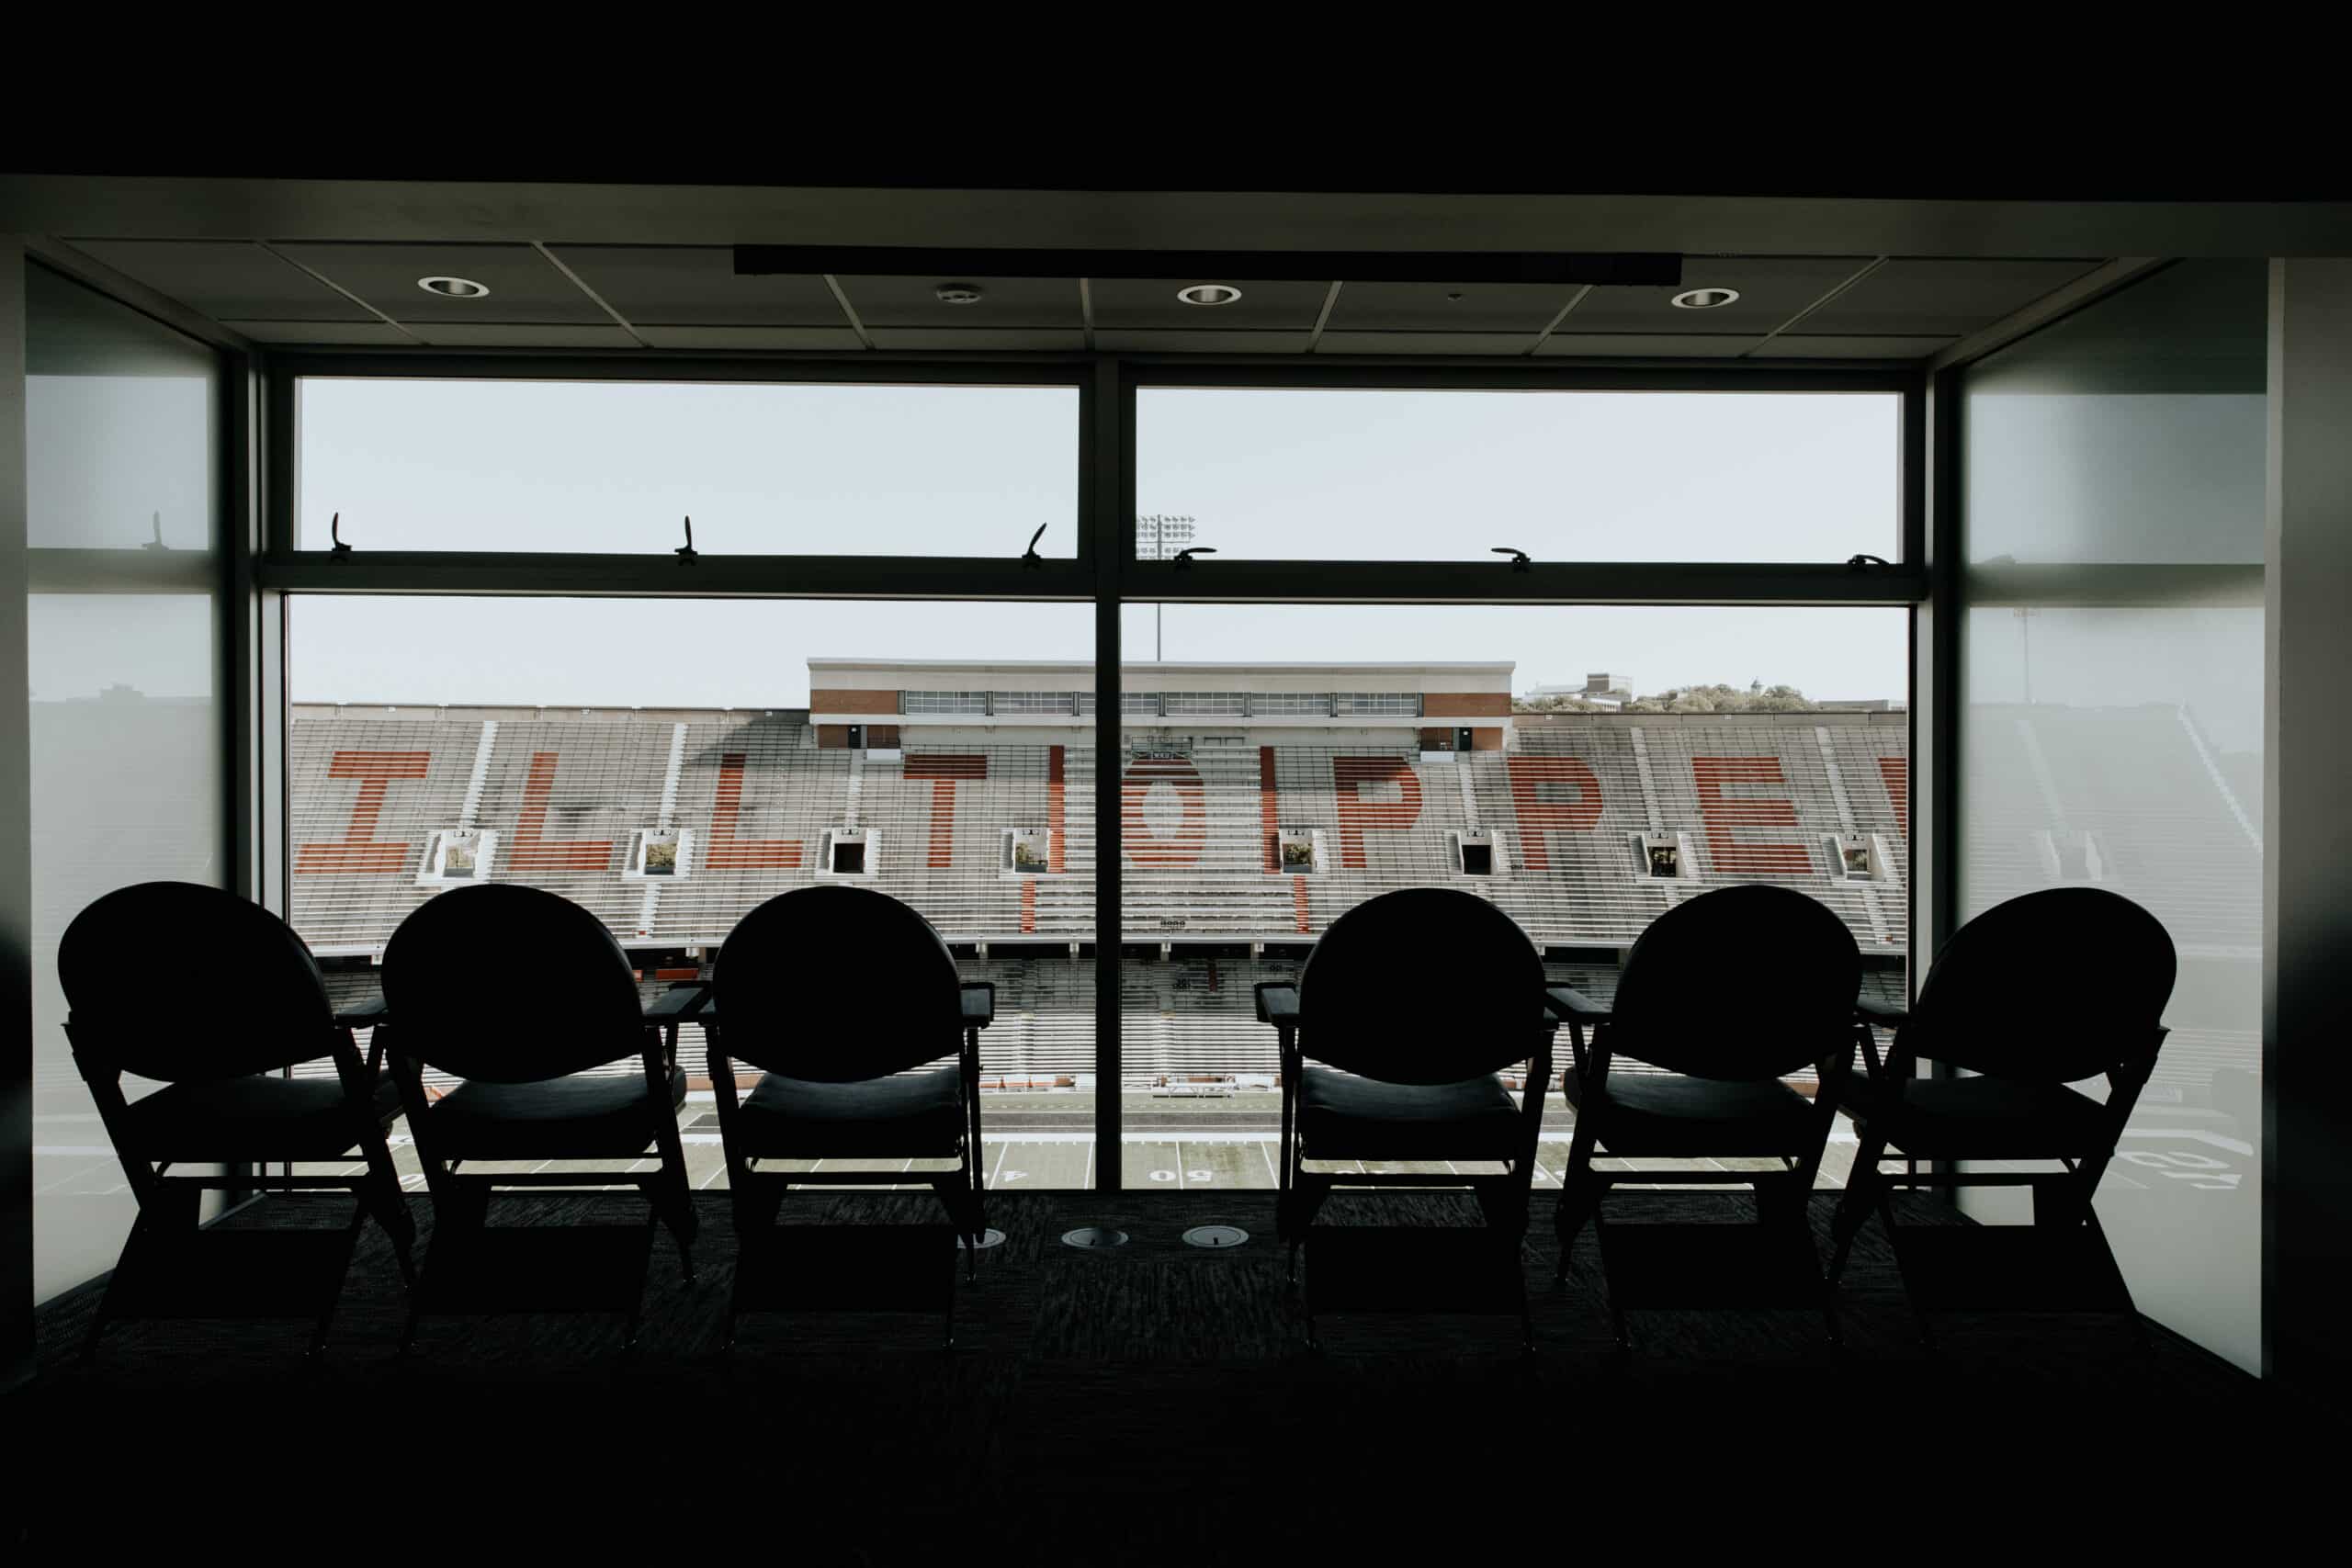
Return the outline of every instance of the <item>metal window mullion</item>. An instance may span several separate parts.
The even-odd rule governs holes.
[[[1095,1187],[1112,1192],[1122,1186],[1122,583],[1131,570],[1134,547],[1133,397],[1124,372],[1116,361],[1099,363],[1080,415],[1086,479],[1080,490],[1082,556],[1091,555],[1095,579],[1095,734],[1094,784],[1096,877],[1096,1026]]]

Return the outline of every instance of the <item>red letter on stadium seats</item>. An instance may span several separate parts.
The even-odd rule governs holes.
[[[524,787],[522,809],[512,851],[507,857],[508,869],[513,872],[602,871],[607,868],[611,858],[612,840],[548,840],[543,834],[553,789],[559,758],[558,751],[534,752]]]
[[[1505,760],[1510,790],[1520,828],[1523,863],[1530,870],[1549,869],[1548,832],[1557,830],[1590,831],[1602,816],[1603,801],[1600,783],[1589,765],[1580,759],[1564,756],[1511,755]],[[1557,799],[1558,786],[1573,787],[1575,799]],[[1555,798],[1543,797],[1547,786],[1555,791]]]
[[[1197,863],[1206,843],[1205,786],[1197,771],[1183,758],[1137,758],[1122,779],[1122,829],[1128,858],[1138,866],[1181,866]],[[1152,786],[1162,783],[1172,787],[1180,805],[1180,820],[1172,835],[1163,838],[1154,832],[1144,816],[1145,800]]]
[[[298,875],[338,873],[398,874],[404,866],[410,844],[399,841],[376,841],[374,838],[390,781],[425,779],[432,753],[424,751],[335,751],[331,761],[328,778],[360,780],[360,790],[342,841],[305,843],[299,848],[295,871]]]
[[[707,869],[763,869],[799,870],[803,844],[797,840],[741,840],[737,835],[748,753],[722,753],[713,813],[710,844],[702,860]]]
[[[1048,874],[1059,874],[1066,871],[1065,827],[1066,823],[1066,758],[1064,746],[1056,745],[1049,749],[1047,796]],[[1025,884],[1030,897],[1034,899],[1034,886]]]
[[[1271,745],[1260,748],[1261,815],[1266,873],[1278,874],[1281,870],[1277,775],[1275,750]]]
[[[1908,832],[1907,811],[1907,759],[1901,757],[1879,757],[1877,763],[1900,831],[1907,838]]]
[[[1717,871],[1767,874],[1805,875],[1815,869],[1803,843],[1783,840],[1741,844],[1734,834],[1741,828],[1796,826],[1799,820],[1795,806],[1785,798],[1727,796],[1724,790],[1732,785],[1767,784],[1786,786],[1781,760],[1770,756],[1693,757],[1692,765],[1700,807],[1706,825],[1711,861]]]
[[[922,754],[905,758],[902,776],[909,781],[933,780],[933,807],[927,861],[929,868],[943,869],[952,867],[956,790],[957,781],[981,781],[987,777],[987,760],[984,754]]]
[[[1334,781],[1338,800],[1342,868],[1362,869],[1366,866],[1364,834],[1367,830],[1404,831],[1417,821],[1422,811],[1422,790],[1418,774],[1403,758],[1393,756],[1334,757]],[[1366,801],[1363,796],[1363,785],[1393,784],[1399,787],[1400,798],[1396,802]]]

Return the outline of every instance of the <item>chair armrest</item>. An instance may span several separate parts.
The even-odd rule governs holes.
[[[1298,993],[1295,983],[1284,981],[1259,982],[1255,987],[1257,1017],[1259,1021],[1284,1030],[1295,1028],[1299,1020]]]
[[[381,994],[336,1010],[335,1019],[338,1027],[349,1029],[371,1028],[385,1021],[388,1010]]]
[[[993,981],[964,982],[960,986],[962,1024],[967,1028],[987,1028],[992,1023],[994,1015],[994,989]]]
[[[1608,1021],[1611,1015],[1611,1008],[1595,1001],[1569,987],[1553,987],[1546,989],[1546,1007],[1555,1017],[1577,1022],[1596,1023]]]
[[[675,987],[644,1007],[644,1021],[649,1023],[667,1023],[682,1021],[697,1011],[707,998],[707,989],[699,984],[686,983]]]
[[[1871,998],[1859,998],[1856,1004],[1856,1013],[1859,1021],[1877,1028],[1898,1029],[1908,1023],[1908,1011],[1906,1006],[1883,1002]]]

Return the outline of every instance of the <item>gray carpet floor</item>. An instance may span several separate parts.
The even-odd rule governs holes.
[[[1846,1346],[1833,1351],[1812,1309],[1635,1312],[1631,1351],[1616,1348],[1589,1236],[1559,1286],[1544,1204],[1521,1251],[1537,1350],[1525,1356],[1515,1314],[1322,1312],[1313,1350],[1266,1193],[995,1195],[989,1218],[1008,1235],[964,1285],[927,1195],[809,1192],[786,1199],[786,1222],[820,1228],[778,1257],[858,1273],[831,1226],[867,1227],[848,1244],[912,1269],[933,1296],[953,1277],[955,1349],[942,1350],[942,1313],[828,1305],[745,1316],[734,1351],[720,1351],[737,1248],[725,1198],[705,1194],[691,1284],[665,1232],[652,1245],[640,1345],[625,1355],[618,1315],[544,1312],[426,1318],[409,1358],[394,1355],[407,1298],[383,1233],[363,1231],[324,1353],[305,1362],[302,1323],[157,1319],[112,1325],[94,1361],[76,1356],[101,1286],[69,1293],[40,1313],[39,1376],[7,1401],[27,1460],[17,1469],[64,1541],[96,1542],[90,1521],[184,1545],[188,1518],[218,1519],[222,1485],[253,1494],[238,1518],[250,1544],[335,1530],[359,1557],[458,1529],[477,1547],[689,1551],[755,1536],[847,1561],[896,1561],[943,1548],[1049,1560],[1201,1561],[1346,1537],[1402,1561],[1421,1531],[1454,1547],[1624,1529],[1727,1529],[1736,1498],[1844,1529],[1908,1475],[1984,1476],[2009,1500],[2045,1483],[2073,1508],[2184,1444],[2212,1488],[2243,1472],[2277,1483],[2314,1453],[2256,1382],[2159,1328],[2150,1354],[2115,1314],[1948,1314],[1924,1348],[1881,1225],[1865,1229],[1838,1298]],[[1337,1196],[1325,1223],[1411,1228],[1477,1224],[1475,1206],[1449,1193]],[[645,1209],[630,1195],[559,1194],[501,1200],[500,1224],[635,1226]],[[1736,1225],[1749,1215],[1744,1197],[1626,1193],[1611,1200],[1618,1223],[1673,1217]],[[347,1200],[272,1197],[232,1215],[222,1229],[340,1225]],[[1242,1225],[1253,1239],[1224,1252],[1182,1246],[1181,1232],[1207,1222]],[[1125,1247],[1083,1253],[1057,1238],[1087,1224],[1125,1229]],[[1716,1503],[1682,1517],[1657,1508],[1689,1484]],[[1924,1197],[1905,1210],[1906,1224],[1959,1223]],[[417,1533],[387,1540],[379,1527],[406,1510]],[[416,1199],[424,1258],[431,1270],[431,1207]],[[1816,1241],[1826,1253],[1828,1204],[1815,1204]]]

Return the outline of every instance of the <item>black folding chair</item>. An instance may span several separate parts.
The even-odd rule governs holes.
[[[2160,1021],[2177,975],[2175,946],[2161,923],[2133,901],[2101,888],[2072,886],[2033,892],[1997,905],[1961,927],[1938,955],[1909,1010],[1865,1003],[1867,1022],[1894,1032],[1884,1061],[1865,1031],[1866,1077],[1848,1085],[1846,1100],[1860,1145],[1835,1224],[1834,1278],[1843,1270],[1856,1235],[1874,1206],[1886,1223],[1925,1342],[1933,1343],[1927,1314],[1932,1308],[2018,1306],[2125,1313],[2144,1346],[2146,1334],[2094,1211],[2093,1198],[2168,1032]],[[2033,1226],[1896,1226],[1891,1194],[1899,1188],[2022,1186],[2032,1193]],[[2108,1088],[2103,1102],[2069,1086],[2103,1077]],[[1918,1077],[1920,1061],[1941,1064],[1948,1075]],[[1900,1173],[1880,1168],[1891,1157],[1907,1162]],[[1958,1168],[1964,1160],[2010,1168]]]
[[[711,1001],[703,1015],[741,1255],[725,1340],[732,1346],[737,1317],[769,1294],[758,1286],[786,1271],[775,1219],[791,1187],[926,1183],[936,1192],[965,1245],[970,1276],[986,1232],[980,1163],[979,1032],[993,1021],[993,984],[961,982],[954,959],[932,926],[912,908],[876,890],[826,885],[772,897],[747,914],[728,936],[715,964]],[[747,1099],[738,1095],[737,1060],[763,1073]],[[830,1168],[785,1170],[762,1162],[822,1162]],[[907,1161],[897,1168],[865,1162]],[[912,1173],[914,1160],[935,1168]]]
[[[67,927],[59,953],[60,976],[72,1010],[63,1027],[140,1210],[93,1320],[83,1355],[94,1355],[105,1328],[114,1318],[188,1315],[314,1316],[309,1355],[322,1346],[361,1224],[372,1213],[390,1236],[406,1277],[414,1229],[384,1137],[400,1112],[397,1089],[380,1072],[380,1035],[363,1063],[353,1031],[363,1016],[337,1017],[311,953],[297,933],[267,910],[218,888],[161,881],[122,888],[96,900]],[[266,1183],[284,1189],[345,1189],[358,1200],[350,1226],[340,1231],[198,1232],[200,1195],[207,1190],[250,1190]],[[345,1161],[356,1149],[363,1168],[352,1175],[254,1175],[268,1163]],[[286,1069],[323,1057],[334,1062],[335,1077],[293,1078]],[[166,1086],[136,1100],[125,1100],[124,1073]],[[174,1166],[220,1166],[220,1173],[174,1173]],[[300,1264],[293,1277],[273,1276],[271,1263]]]
[[[1515,1291],[1524,1341],[1532,1344],[1519,1248],[1524,1235],[1544,1087],[1549,1077],[1555,1025],[1544,1008],[1542,957],[1520,926],[1493,904],[1460,890],[1419,887],[1376,896],[1335,919],[1313,948],[1296,985],[1265,982],[1256,987],[1259,1017],[1277,1029],[1283,1090],[1278,1232],[1289,1245],[1293,1277],[1317,1215],[1336,1187],[1462,1187],[1474,1192]],[[1497,1168],[1475,1173],[1363,1170],[1364,1162],[1446,1166],[1459,1162]],[[1515,1104],[1498,1074],[1517,1063],[1530,1064],[1522,1100]],[[1309,1258],[1306,1339],[1314,1345],[1316,1284]],[[1357,1166],[1354,1171],[1308,1167]]]
[[[562,1300],[562,1258],[553,1252],[564,1240],[548,1227],[488,1227],[489,1199],[498,1190],[630,1184],[650,1199],[646,1247],[656,1221],[673,1230],[685,1279],[695,1279],[691,1247],[696,1226],[675,1113],[686,1100],[686,1074],[675,1058],[678,1027],[703,995],[697,987],[675,987],[649,1007],[641,1003],[630,960],[594,914],[547,890],[494,883],[444,892],[413,911],[389,940],[382,966],[387,1018],[380,1029],[434,1206],[434,1236],[401,1343],[404,1353],[424,1312],[569,1308],[625,1311],[632,1348],[641,1314],[642,1259],[628,1288],[582,1304]],[[621,1161],[618,1168],[467,1171],[469,1163]],[[423,1076],[427,1066],[463,1080],[435,1099]],[[588,1070],[629,1058],[636,1072],[593,1076]]]
[[[1748,1248],[1739,1269],[1683,1277],[1663,1286],[1668,1296],[1707,1280],[1701,1294],[1675,1304],[1774,1304],[1801,1298],[1821,1309],[1833,1344],[1840,1338],[1828,1282],[1822,1274],[1806,1210],[1860,1031],[1854,1015],[1860,977],[1860,953],[1843,920],[1813,897],[1770,885],[1740,885],[1710,891],[1668,910],[1645,930],[1629,954],[1609,1007],[1564,987],[1549,991],[1553,1009],[1570,1024],[1573,1061],[1562,1086],[1577,1114],[1555,1223],[1559,1240],[1558,1279],[1566,1280],[1573,1244],[1589,1219],[1599,1235],[1612,1325],[1621,1348],[1627,1345],[1626,1292],[1611,1258],[1625,1239],[1603,1229],[1602,1201],[1612,1186],[1748,1184],[1754,1190],[1758,1227],[1709,1237]],[[1696,1250],[1700,1236],[1651,1235],[1665,1246],[1642,1248],[1645,1269],[1670,1280],[1674,1249]],[[1690,1162],[1671,1168],[1603,1172],[1593,1164],[1599,1151],[1615,1159]],[[1781,1080],[1807,1066],[1819,1076],[1811,1100]],[[1611,1070],[1621,1056],[1664,1070],[1654,1074]],[[1774,1162],[1760,1169],[1728,1168],[1713,1162],[1735,1159]],[[1692,1228],[1639,1225],[1638,1234]],[[1642,1285],[1643,1304],[1653,1304],[1655,1285]]]

